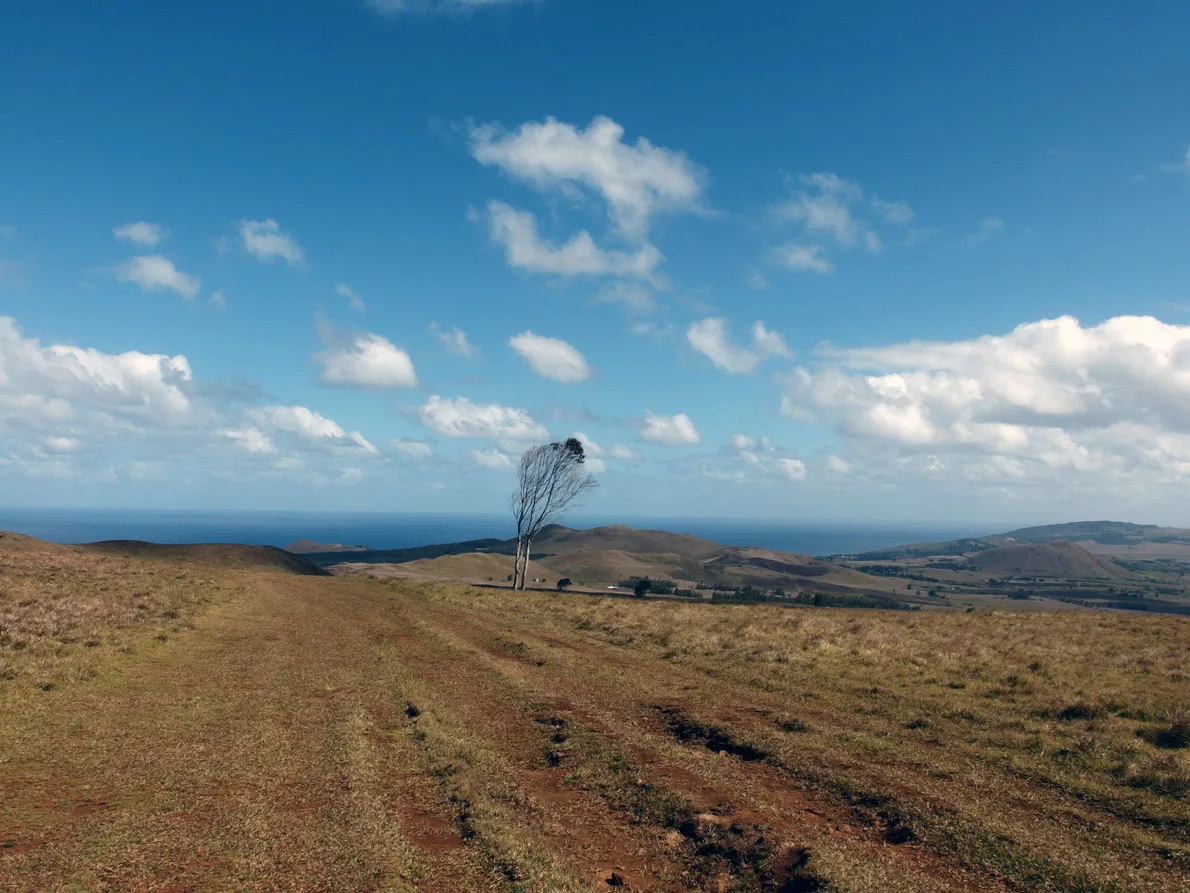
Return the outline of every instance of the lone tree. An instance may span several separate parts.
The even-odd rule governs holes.
[[[638,598],[644,598],[652,589],[652,584],[648,577],[646,577],[637,581],[634,587],[634,595]]]
[[[518,466],[518,487],[510,499],[510,507],[517,524],[517,550],[512,583],[515,589],[524,589],[526,572],[533,540],[545,525],[556,520],[585,493],[598,485],[594,477],[586,472],[584,448],[580,440],[572,437],[567,440],[529,447],[523,455]]]

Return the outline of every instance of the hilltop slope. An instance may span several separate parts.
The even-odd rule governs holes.
[[[1090,578],[1126,580],[1134,578],[1132,573],[1106,559],[1094,555],[1081,546],[1064,540],[1041,544],[1024,544],[1000,547],[981,552],[968,558],[964,563],[967,568],[997,574],[1083,579]]]
[[[685,583],[722,583],[732,586],[750,585],[784,589],[849,587],[877,593],[891,589],[886,580],[794,553],[725,545],[691,535],[614,525],[582,530],[551,524],[534,540],[532,554],[539,575],[550,581],[567,576],[577,584],[600,587],[636,577],[666,578]],[[351,553],[347,567],[342,554],[307,556],[322,566],[332,566],[335,572],[361,573],[368,563],[391,565],[393,575],[438,576],[445,579],[504,580],[510,570],[517,543],[513,540],[478,540],[410,549]]]
[[[117,555],[141,559],[188,563],[242,569],[261,569],[308,576],[325,576],[329,573],[305,558],[271,546],[257,546],[234,544],[160,544],[131,540],[113,540],[72,547],[78,550]]]

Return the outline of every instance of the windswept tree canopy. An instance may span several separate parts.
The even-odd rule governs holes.
[[[524,452],[518,467],[518,485],[510,500],[510,506],[517,524],[518,548],[518,567],[523,549],[525,566],[528,562],[528,551],[534,538],[545,525],[556,520],[585,493],[597,486],[597,482],[585,469],[585,453],[581,441],[573,437],[566,440],[531,447]],[[519,573],[519,588],[523,588],[523,573]]]

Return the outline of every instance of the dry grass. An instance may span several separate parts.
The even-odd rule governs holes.
[[[46,689],[73,679],[90,679],[113,650],[127,650],[155,637],[165,638],[188,627],[193,616],[216,598],[228,584],[196,573],[193,567],[142,561],[116,555],[97,554],[82,548],[55,545],[4,533],[0,537],[0,680],[18,681]]]
[[[902,613],[669,603],[471,588],[438,583],[284,576],[0,546],[5,634],[25,648],[0,648],[18,675],[0,686],[0,890],[580,891],[623,879],[630,890],[689,891],[834,890],[987,890],[1176,891],[1190,886],[1190,791],[1188,787],[1190,620],[1129,614]],[[97,678],[76,671],[95,655],[105,655]],[[63,682],[44,692],[34,683],[43,677]]]

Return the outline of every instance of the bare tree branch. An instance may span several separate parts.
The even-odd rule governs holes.
[[[523,589],[533,540],[544,526],[555,521],[585,493],[597,486],[595,478],[584,470],[585,454],[581,442],[574,438],[565,441],[530,447],[525,451],[518,466],[518,486],[510,498],[510,507],[517,524],[517,554],[513,577],[514,588]]]

